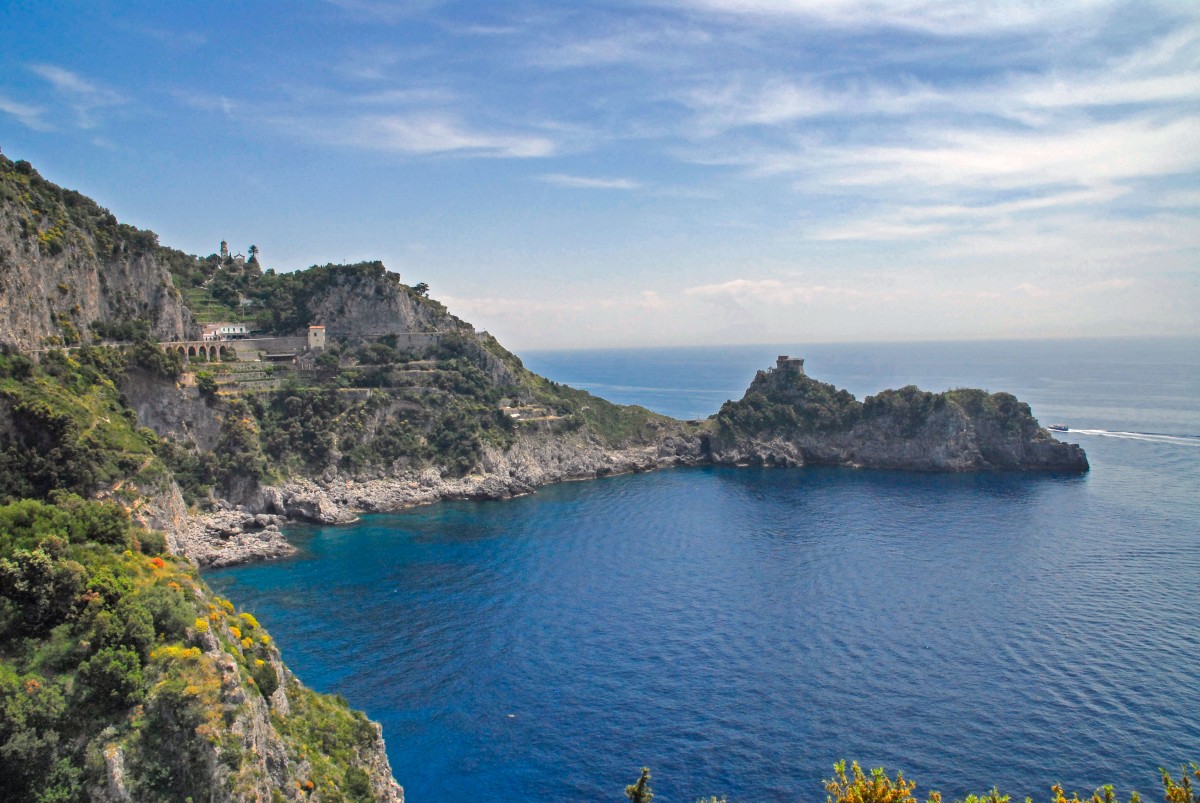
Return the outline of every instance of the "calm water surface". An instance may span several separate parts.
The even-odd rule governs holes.
[[[446,503],[337,528],[296,528],[289,533],[303,550],[296,559],[209,573],[213,585],[264,620],[300,678],[322,691],[338,691],[384,725],[390,759],[410,801],[617,800],[643,764],[652,767],[657,801],[687,801],[714,793],[740,801],[824,799],[820,781],[839,757],[897,769],[952,798],[991,787],[1045,801],[1054,781],[1085,792],[1104,781],[1158,795],[1155,768],[1200,757],[1200,341],[1118,341],[743,348],[529,354],[530,368],[610,397],[682,416],[710,414],[780,352],[806,355],[810,374],[863,394],[912,382],[931,389],[971,385],[1015,391],[1042,420],[1078,427],[1094,469],[1085,477],[947,476],[841,470],[690,469],[562,485],[505,503]]]

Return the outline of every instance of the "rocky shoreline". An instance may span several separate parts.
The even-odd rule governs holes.
[[[932,471],[1029,470],[1075,472],[1087,470],[1086,457],[1078,446],[1059,442],[1042,430],[1014,440],[990,435],[940,416],[931,421],[926,438],[896,444],[881,437],[812,440],[760,439],[725,445],[681,422],[662,425],[654,441],[615,449],[588,435],[528,431],[509,449],[485,448],[478,472],[461,477],[445,477],[438,469],[404,470],[372,476],[343,476],[330,471],[320,478],[294,478],[276,486],[259,487],[239,502],[219,500],[215,512],[190,517],[185,528],[177,528],[177,550],[205,568],[218,568],[259,560],[286,557],[296,552],[279,528],[289,522],[347,524],[357,521],[359,514],[397,511],[446,500],[502,500],[530,494],[540,486],[683,466],[709,465],[762,466],[840,465],[846,467]]]
[[[590,438],[536,435],[522,439],[509,450],[487,449],[483,455],[480,472],[457,478],[446,478],[435,468],[364,478],[327,476],[320,479],[296,478],[277,486],[264,486],[238,504],[220,500],[216,511],[191,517],[178,538],[178,550],[205,568],[219,568],[258,560],[285,557],[296,551],[279,528],[288,521],[343,525],[356,521],[361,513],[391,512],[446,500],[502,500],[530,494],[539,487],[550,484],[655,470],[672,466],[701,464],[704,460],[698,441],[668,436],[658,443],[618,449],[608,448]]]

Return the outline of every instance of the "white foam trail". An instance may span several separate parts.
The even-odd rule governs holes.
[[[1193,436],[1180,436],[1146,433],[1101,430],[1097,429],[1080,429],[1072,428],[1065,432],[1054,433],[1060,437],[1076,434],[1136,440],[1187,446],[1200,447],[1200,438]]]

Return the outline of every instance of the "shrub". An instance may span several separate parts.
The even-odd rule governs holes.
[[[217,388],[216,378],[211,372],[203,371],[199,371],[195,373],[196,384],[201,395],[211,398],[215,395]]]
[[[167,641],[181,640],[185,635],[188,627],[193,621],[193,611],[180,590],[164,586],[154,586],[137,594],[135,599],[151,616],[155,633]]]
[[[104,711],[116,711],[141,701],[144,696],[141,660],[136,652],[126,647],[105,647],[79,666],[76,683],[76,693],[85,704],[90,704]]]
[[[269,698],[279,687],[279,678],[272,663],[265,661],[256,661],[250,671],[256,688],[261,692],[264,697]]]

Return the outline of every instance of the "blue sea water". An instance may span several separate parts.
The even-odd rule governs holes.
[[[523,354],[529,368],[608,397],[683,417],[710,415],[780,353],[804,355],[809,374],[863,394],[911,383],[933,390],[974,385],[1018,394],[1044,423],[1064,422],[1087,451],[1093,468],[1086,476],[942,475],[826,469],[682,469],[555,486],[510,502],[439,504],[341,527],[295,527],[288,533],[302,549],[294,559],[209,573],[209,581],[269,626],[294,672],[318,690],[338,692],[382,724],[393,769],[411,801],[617,801],[643,765],[651,766],[657,801],[688,801],[714,793],[738,801],[823,800],[822,783],[839,757],[898,770],[952,799],[992,787],[1044,802],[1056,781],[1086,794],[1103,782],[1159,797],[1157,768],[1200,758],[1200,340],[1131,340],[787,346]]]

